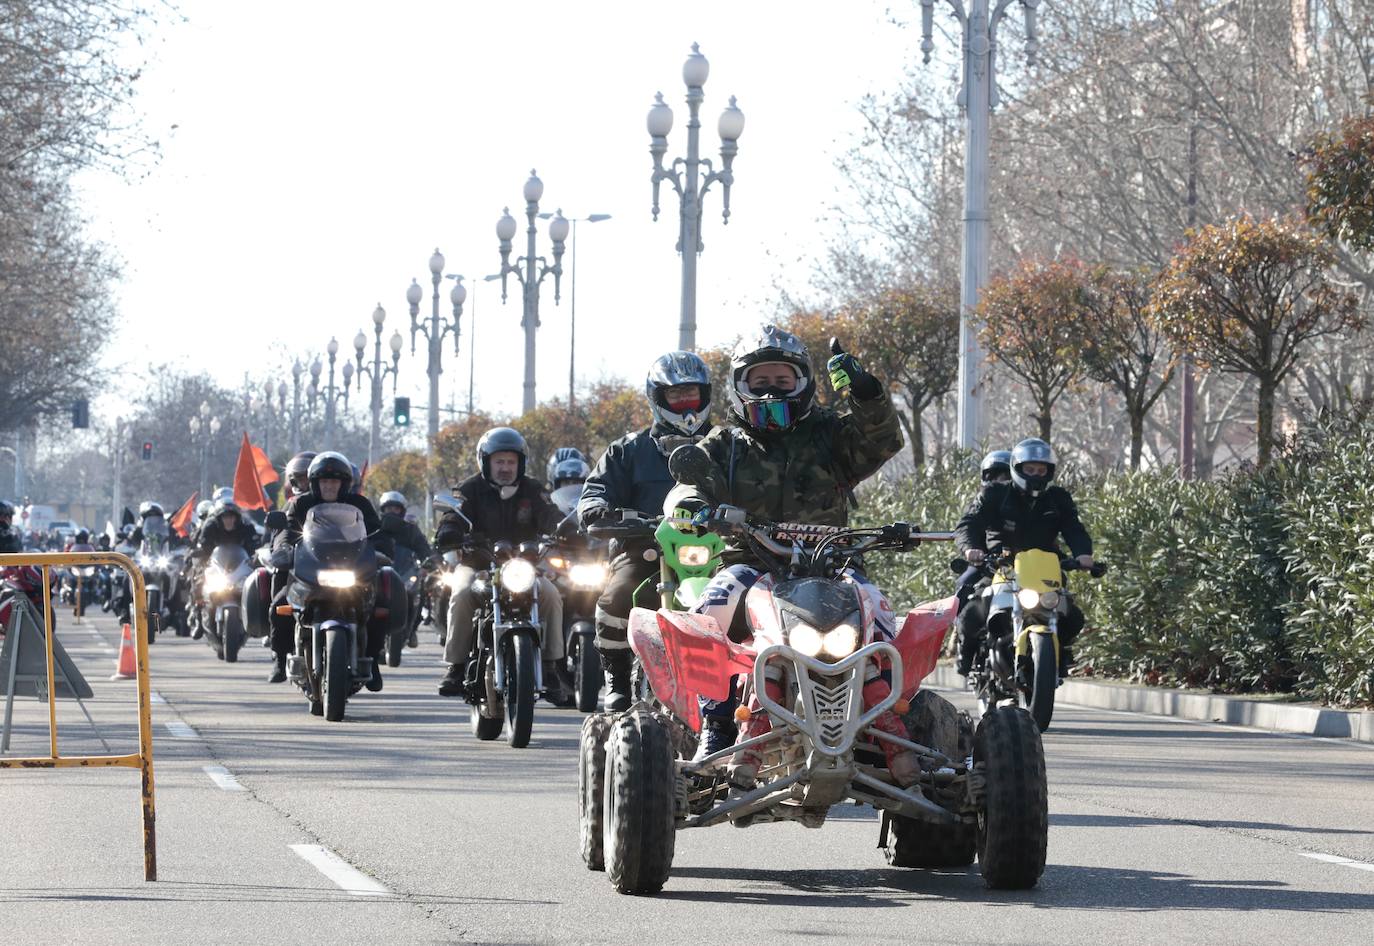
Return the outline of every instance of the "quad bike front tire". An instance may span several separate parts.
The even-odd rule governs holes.
[[[618,892],[629,894],[648,894],[660,891],[670,874],[675,848],[676,773],[672,739],[666,726],[645,708],[636,708],[615,718],[611,725],[606,752],[603,846],[606,874]]]
[[[984,806],[978,817],[977,850],[980,870],[988,887],[996,889],[1029,889],[1036,885],[1045,868],[1047,848],[1048,816],[1046,768],[1040,732],[1030,714],[1016,707],[1004,707],[993,710],[980,720],[974,744],[975,773],[982,776]]]
[[[607,742],[613,719],[612,714],[596,713],[586,718],[581,729],[579,763],[579,840],[582,859],[589,870],[604,871],[604,815]]]

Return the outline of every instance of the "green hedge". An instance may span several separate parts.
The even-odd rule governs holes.
[[[1240,471],[1213,480],[1184,482],[1167,472],[1118,473],[1090,478],[1067,470],[1061,479],[1072,490],[1100,558],[1110,563],[1110,574],[1097,582],[1075,574],[1070,580],[1089,621],[1078,647],[1080,672],[1160,685],[1204,687],[1223,693],[1284,693],[1346,705],[1374,705],[1374,492],[1370,485],[1374,420],[1355,416],[1325,423],[1286,447],[1265,471]],[[951,530],[977,487],[974,457],[957,454],[897,482],[873,484],[863,492],[862,522],[908,520],[930,530]],[[941,544],[871,563],[875,576],[899,607],[952,592],[951,546]]]

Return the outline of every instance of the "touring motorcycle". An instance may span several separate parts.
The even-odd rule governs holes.
[[[253,561],[243,546],[235,543],[226,543],[215,547],[201,574],[201,589],[204,602],[200,620],[211,645],[222,660],[236,663],[240,650],[247,638],[241,602],[243,585],[254,571]]]

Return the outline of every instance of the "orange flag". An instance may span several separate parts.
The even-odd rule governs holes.
[[[365,461],[359,476],[359,481],[354,491],[358,493],[362,492],[365,481],[369,471],[369,463]]]
[[[245,432],[243,436],[241,447],[237,462],[233,489],[236,505],[245,510],[268,510],[270,504],[263,490],[253,449]]]
[[[263,487],[279,480],[279,476],[277,472],[264,451],[256,445],[252,445],[251,448],[256,466],[259,481]]]
[[[189,528],[199,496],[197,489],[171,519],[170,525],[176,533],[184,537],[189,535]]]

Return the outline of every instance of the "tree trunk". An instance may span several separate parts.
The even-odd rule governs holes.
[[[911,419],[908,427],[913,467],[918,470],[924,466],[926,459],[921,411],[918,407],[913,406],[910,411]]]
[[[1142,452],[1144,418],[1145,420],[1145,411],[1132,405],[1129,409],[1129,415],[1131,435],[1130,462],[1130,470],[1139,471]]]
[[[1274,407],[1277,383],[1270,377],[1262,375],[1259,379],[1257,429],[1258,467],[1265,468],[1271,459],[1273,442]]]
[[[1039,429],[1039,437],[1047,443],[1050,443],[1052,423],[1050,407],[1046,406],[1038,413],[1034,416],[1038,423]]]

